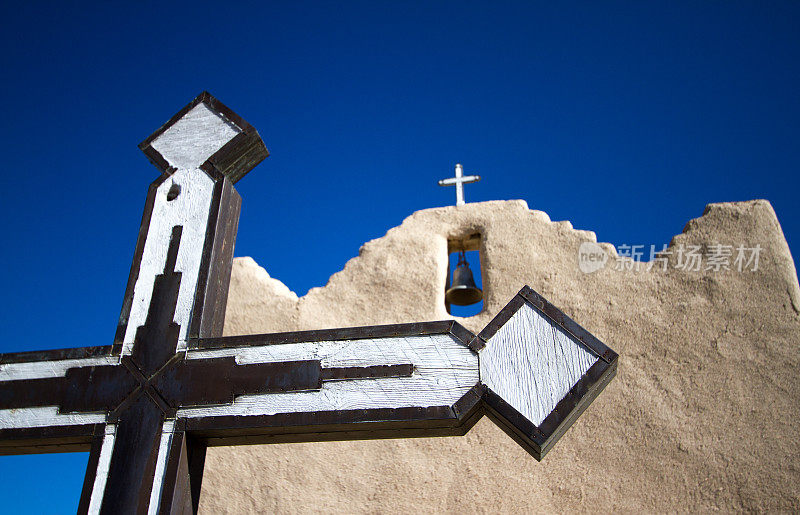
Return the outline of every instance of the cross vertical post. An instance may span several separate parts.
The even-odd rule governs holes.
[[[152,513],[170,507],[174,497],[180,504],[196,508],[197,499],[192,499],[192,481],[199,489],[199,478],[189,478],[188,455],[196,461],[205,454],[203,449],[187,443],[184,427],[175,419],[178,405],[159,380],[181,369],[188,338],[221,336],[241,200],[233,184],[267,156],[268,152],[255,129],[205,91],[141,144],[140,148],[163,173],[151,186],[114,344],[120,354],[120,363],[138,382],[136,388],[108,417],[108,422],[117,426],[108,460],[108,470],[103,492],[94,484],[89,503],[98,499],[102,512],[112,513],[146,509]],[[181,510],[185,507],[177,505],[167,511]]]
[[[89,513],[139,513],[180,512],[196,510],[205,445],[185,435],[185,424],[176,415],[183,404],[227,401],[235,392],[209,390],[200,385],[199,376],[210,374],[224,378],[236,364],[228,360],[186,362],[189,338],[221,337],[241,200],[233,184],[269,155],[255,129],[208,93],[204,91],[139,146],[162,173],[149,188],[117,331],[112,346],[0,356],[0,398],[0,443],[11,442],[2,449],[29,452],[80,449],[88,439],[92,446],[78,511]],[[262,392],[266,386],[250,382],[233,387]]]

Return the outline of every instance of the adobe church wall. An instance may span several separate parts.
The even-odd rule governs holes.
[[[540,464],[485,418],[465,436],[450,438],[270,445],[208,449],[200,506],[204,513],[289,512],[499,512],[627,510],[800,509],[800,440],[797,436],[800,413],[800,288],[790,252],[772,207],[765,200],[711,205],[671,241],[667,266],[629,263],[630,271],[610,244],[599,244],[609,257],[606,266],[587,274],[577,265],[580,244],[596,242],[594,232],[574,230],[569,222],[551,222],[548,216],[518,200],[478,203],[417,211],[383,237],[370,241],[325,285],[300,298],[247,257],[234,260],[225,331],[227,335],[446,319],[444,295],[448,238],[480,231],[485,308],[478,316],[458,320],[476,333],[527,283],[620,354],[619,374]],[[716,244],[761,248],[758,269],[719,271],[678,269],[678,249],[696,245],[707,251]]]

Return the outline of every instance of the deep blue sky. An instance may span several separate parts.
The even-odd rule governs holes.
[[[368,240],[381,236],[415,210],[452,204],[454,192],[436,185],[459,162],[484,180],[467,188],[467,201],[525,198],[530,207],[597,233],[599,240],[619,244],[663,245],[710,202],[770,199],[793,250],[800,242],[800,215],[796,207],[800,161],[800,2],[672,1],[657,2],[514,3],[464,2],[318,2],[191,4],[141,2],[125,6],[107,2],[83,9],[63,3],[11,2],[0,8],[0,91],[3,101],[0,147],[5,178],[0,203],[5,235],[2,239],[0,352],[112,343],[147,186],[158,174],[135,146],[202,90],[208,90],[258,128],[273,156],[236,185],[244,200],[236,256],[249,255],[300,295],[324,283]],[[5,511],[70,512],[76,507],[87,455],[58,455],[32,458],[0,458],[0,493]]]

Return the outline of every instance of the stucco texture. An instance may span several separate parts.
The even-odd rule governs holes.
[[[526,283],[620,354],[618,375],[540,464],[485,417],[464,437],[219,447],[208,449],[200,506],[201,513],[399,513],[508,513],[597,511],[800,510],[800,289],[790,252],[771,204],[764,200],[709,205],[702,216],[689,222],[670,244],[669,266],[631,266],[632,270],[615,270],[617,255],[613,245],[600,243],[610,259],[604,268],[588,275],[578,268],[578,250],[582,242],[595,242],[595,233],[573,229],[569,222],[555,222],[516,199],[417,211],[381,238],[369,242],[325,285],[299,298],[249,258],[235,259],[225,329],[227,335],[446,319],[444,295],[448,238],[480,232],[485,308],[479,315],[458,321],[477,333]],[[701,245],[705,249],[716,244],[761,246],[758,270],[688,271],[676,267],[678,246]]]

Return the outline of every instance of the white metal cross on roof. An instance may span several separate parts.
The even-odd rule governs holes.
[[[463,176],[463,168],[461,164],[455,164],[455,177],[439,180],[438,185],[443,186],[456,185],[456,206],[465,205],[463,185],[467,183],[478,182],[481,177],[477,175]]]

